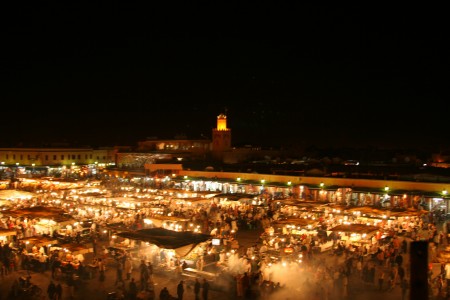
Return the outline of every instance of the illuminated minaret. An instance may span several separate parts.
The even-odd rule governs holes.
[[[215,158],[219,159],[223,157],[223,152],[230,150],[231,146],[231,129],[227,128],[227,118],[225,114],[220,114],[217,118],[217,127],[212,129],[212,151]]]

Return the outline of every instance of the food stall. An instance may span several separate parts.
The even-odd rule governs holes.
[[[5,190],[9,187],[10,183],[10,180],[0,180],[0,190]]]
[[[8,244],[12,242],[14,238],[17,235],[17,231],[16,230],[0,228],[0,242],[4,244]]]
[[[9,209],[14,205],[12,201],[8,200],[4,200],[0,199],[0,211],[2,210]],[[1,217],[1,212],[0,215]]]
[[[154,215],[145,219],[144,218],[144,223],[150,225],[154,227],[160,227],[172,230],[178,231],[195,230],[192,228],[190,228],[190,219],[188,218],[174,216],[158,215]]]
[[[49,247],[58,243],[58,240],[48,236],[34,236],[30,237],[26,237],[19,239],[19,243],[23,243],[28,248],[26,249],[33,247],[33,246],[40,247]]]
[[[37,194],[30,192],[18,190],[4,189],[6,190],[0,190],[0,200],[29,200],[33,198],[37,197]]]
[[[65,227],[77,221],[64,210],[56,207],[51,207],[35,206],[26,208],[6,210],[2,211],[3,216],[10,217],[15,219],[20,218],[26,218],[35,221],[34,227],[38,235],[50,235],[56,230]]]
[[[285,219],[281,219],[271,222],[275,232],[279,232],[285,235],[288,234],[294,234],[298,235],[307,233],[308,234],[317,234],[316,228],[319,224],[319,221],[317,219],[305,218],[289,218]]]
[[[47,236],[33,236],[31,237],[27,237],[19,239],[19,243],[24,243],[24,251],[22,252],[28,259],[30,267],[35,270],[40,270],[40,259],[43,255],[45,260],[49,260],[48,259],[51,246],[57,244],[57,240]]]
[[[144,257],[148,260],[156,263],[159,269],[171,270],[175,270],[174,260],[178,259],[179,260],[183,259],[193,252],[197,252],[196,248],[200,246],[205,242],[210,240],[211,236],[206,234],[196,233],[189,231],[175,231],[163,228],[156,227],[152,228],[117,233],[117,236],[128,239],[138,241],[139,246],[140,258]]]
[[[347,245],[351,244],[357,247],[361,246],[365,244],[372,244],[372,237],[376,235],[381,229],[377,226],[362,224],[343,224],[334,227],[329,230],[336,232],[340,235],[340,240],[344,242]]]
[[[71,243],[69,244],[58,244],[50,247],[50,251],[58,251],[58,256],[61,261],[61,266],[64,268],[70,264],[73,268],[73,269],[77,270],[80,264],[85,261],[85,255],[89,253],[93,253],[93,248],[92,244],[79,244]]]

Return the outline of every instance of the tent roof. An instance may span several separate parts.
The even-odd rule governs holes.
[[[36,194],[31,192],[16,190],[0,190],[0,199],[14,199],[31,198],[36,196]]]
[[[0,228],[0,236],[6,236],[17,235],[17,231],[15,230],[8,229],[2,228]]]
[[[116,223],[107,223],[106,226],[109,229],[118,232],[124,231],[128,231],[130,230],[130,226],[125,224],[124,222],[118,222]]]
[[[303,218],[289,218],[287,219],[280,219],[273,222],[274,225],[290,225],[301,226],[316,225],[319,223],[318,220],[307,219]]]
[[[174,231],[162,228],[150,228],[148,229],[144,229],[133,231],[127,231],[116,234],[121,237],[126,238],[148,242],[156,245],[161,248],[170,249],[175,249],[193,244],[197,244],[209,240],[212,236],[205,234],[194,233],[190,231],[184,231],[182,232]]]
[[[39,218],[44,218],[51,219],[58,223],[74,220],[73,217],[68,214],[62,209],[56,207],[52,207],[34,206],[36,207],[31,207],[19,209],[7,210],[2,211],[2,214],[6,216],[11,216],[16,218],[19,217],[27,217],[32,219]]]
[[[25,243],[28,242],[32,245],[36,245],[37,247],[41,246],[54,245],[58,243],[58,240],[44,236],[34,236],[30,237],[27,237],[19,239],[21,241]]]
[[[86,245],[78,244],[74,244],[70,243],[72,244],[58,244],[54,246],[59,248],[66,249],[75,255],[80,254],[84,254],[88,253],[93,252],[93,248],[90,246],[93,244]]]
[[[254,199],[257,195],[252,194],[240,193],[223,193],[215,195],[215,197],[222,198],[227,198],[228,201],[237,201],[243,199]]]
[[[329,230],[331,231],[346,232],[348,232],[362,234],[368,234],[379,230],[381,229],[377,226],[368,225],[364,224],[342,224],[344,225],[339,225]]]
[[[301,207],[310,208],[316,208],[318,207],[323,208],[327,207],[325,205],[329,204],[329,202],[325,202],[311,201],[305,200],[285,199],[280,199],[278,200],[274,200],[274,202],[280,202],[280,204],[285,205]]]
[[[184,222],[189,222],[190,220],[189,218],[183,217],[172,216],[160,215],[156,215],[156,214],[152,216],[147,218],[148,219],[153,219],[163,221],[172,221],[177,222],[175,221]]]

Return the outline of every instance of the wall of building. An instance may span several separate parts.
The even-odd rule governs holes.
[[[84,148],[82,149],[76,148],[0,148],[0,163],[4,165],[14,165],[29,166],[33,165],[38,166],[66,165],[70,165],[73,163],[79,165],[86,164],[102,163],[106,164],[114,162],[114,150],[110,149],[98,149]]]
[[[238,177],[242,180],[250,180],[259,182],[264,179],[266,184],[270,184],[271,182],[284,183],[291,182],[292,185],[300,185],[304,184],[320,186],[321,182],[324,184],[324,188],[332,186],[359,188],[371,188],[383,191],[385,187],[389,187],[390,191],[397,190],[407,190],[414,191],[435,192],[437,196],[444,190],[450,190],[450,184],[446,183],[409,182],[407,181],[381,180],[343,178],[311,177],[278,175],[266,174],[246,173],[199,171],[181,170],[176,173],[180,176],[226,179],[232,181],[236,181]]]

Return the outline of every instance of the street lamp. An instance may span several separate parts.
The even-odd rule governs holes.
[[[446,203],[446,197],[448,193],[448,192],[445,188],[442,192],[442,196],[444,204],[446,208],[446,213],[447,215],[449,210],[448,203]]]
[[[239,193],[243,192],[242,191],[241,183],[241,179],[239,176],[236,180],[237,182],[237,186],[236,191]]]
[[[318,185],[320,186],[319,197],[319,201],[322,201],[324,197],[327,197],[323,195],[325,195],[324,188],[325,185],[324,182],[322,182]]]
[[[390,198],[388,193],[390,189],[388,186],[385,186],[384,189],[385,193],[383,199],[381,203],[381,206],[383,206],[385,202],[389,201]]]

